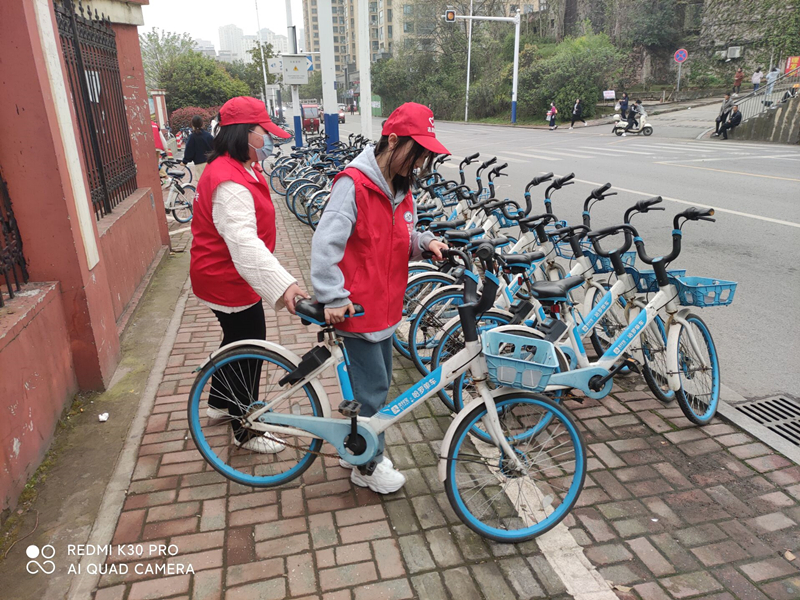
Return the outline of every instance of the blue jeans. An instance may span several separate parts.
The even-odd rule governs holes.
[[[753,86],[753,91],[757,91],[759,89],[760,85],[759,83],[754,83]]]
[[[370,417],[376,414],[386,402],[392,377],[392,338],[375,343],[361,339],[346,337],[344,341],[350,364],[348,371],[355,400],[362,404],[360,416]],[[378,452],[374,460],[378,463],[382,461],[385,445],[385,437],[383,433],[378,436],[379,442]]]

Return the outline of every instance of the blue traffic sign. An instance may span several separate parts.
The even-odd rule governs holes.
[[[685,61],[688,57],[688,52],[684,49],[680,49],[675,52],[674,56],[674,60],[679,63],[681,63]]]

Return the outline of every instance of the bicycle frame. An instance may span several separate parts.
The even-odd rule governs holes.
[[[334,446],[344,460],[357,466],[369,463],[377,453],[379,435],[464,373],[470,371],[487,409],[484,425],[495,443],[508,456],[513,457],[519,468],[525,467],[518,459],[503,435],[497,412],[494,408],[494,396],[486,383],[487,369],[480,341],[468,342],[465,347],[428,375],[388,403],[372,417],[357,417],[358,432],[367,442],[366,452],[355,456],[345,447],[345,441],[351,432],[351,423],[349,419],[328,417],[285,414],[270,411],[275,407],[308,384],[316,381],[323,372],[334,367],[342,396],[346,400],[353,400],[352,388],[347,370],[348,360],[345,346],[333,332],[326,332],[326,344],[332,354],[323,364],[280,394],[266,405],[247,416],[245,425],[254,430],[282,435],[324,440]],[[330,414],[330,405],[326,394],[320,397],[324,414]],[[263,423],[258,419],[268,412],[270,423]],[[458,417],[450,426],[448,433],[460,424]],[[446,455],[447,447],[442,447],[442,456]]]

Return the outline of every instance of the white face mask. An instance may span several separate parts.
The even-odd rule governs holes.
[[[256,153],[256,157],[259,162],[264,160],[269,157],[272,153],[274,149],[274,144],[272,139],[269,134],[263,134],[263,143],[262,147],[258,148],[254,147],[253,145],[248,143],[249,146],[254,149]],[[249,132],[258,135],[260,135],[255,132]]]

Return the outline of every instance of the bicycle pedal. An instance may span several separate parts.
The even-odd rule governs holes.
[[[634,358],[630,357],[624,361],[622,366],[628,368],[629,370],[638,374],[642,374],[638,362]]]
[[[366,464],[367,465],[362,465],[357,467],[362,475],[367,476],[372,476],[376,468],[378,463],[373,460]]]
[[[338,412],[347,418],[354,418],[358,416],[360,412],[361,407],[361,403],[353,400],[343,400],[338,407]]]

